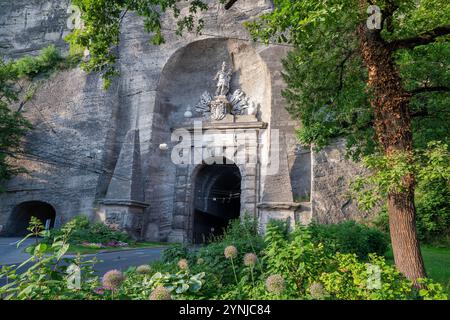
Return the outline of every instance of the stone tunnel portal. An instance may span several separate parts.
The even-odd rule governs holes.
[[[38,201],[27,201],[29,202],[24,202],[16,206],[13,210],[8,222],[8,229],[7,236],[16,237],[20,237],[24,236],[28,233],[27,228],[29,224],[31,217],[33,216],[37,218],[41,221],[44,226],[48,223],[47,227],[51,228],[54,226],[56,213],[52,205],[44,202]]]
[[[200,243],[208,242],[212,237],[222,235],[231,220],[238,218],[240,214],[241,182],[241,175],[238,167],[234,164],[226,164],[222,164],[202,165],[197,173],[195,177],[195,190],[193,214],[193,243]]]

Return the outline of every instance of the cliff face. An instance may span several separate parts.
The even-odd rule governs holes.
[[[196,105],[202,92],[215,89],[212,79],[223,60],[234,66],[231,90],[241,88],[259,104],[259,122],[267,124],[267,129],[258,129],[258,144],[254,150],[260,163],[257,170],[241,169],[242,181],[241,210],[258,216],[280,207],[279,202],[289,203],[303,198],[300,211],[310,216],[310,205],[306,197],[311,194],[313,205],[312,216],[323,222],[333,222],[357,216],[354,204],[349,203],[343,187],[357,168],[340,157],[335,161],[333,152],[341,152],[342,145],[331,146],[322,153],[311,156],[309,148],[300,148],[295,139],[296,122],[291,120],[285,109],[281,92],[284,87],[280,58],[286,54],[288,47],[267,46],[243,40],[249,37],[241,24],[272,8],[271,0],[241,0],[228,12],[214,0],[209,0],[210,8],[204,15],[205,27],[202,35],[187,33],[181,37],[175,36],[176,22],[170,17],[164,20],[166,43],[160,46],[149,45],[149,35],[144,32],[141,19],[130,14],[124,19],[117,67],[121,74],[107,91],[103,90],[101,78],[95,74],[88,75],[78,68],[58,73],[39,84],[34,98],[25,105],[24,111],[35,127],[25,139],[26,154],[20,162],[29,170],[29,174],[19,176],[8,182],[6,194],[0,194],[0,222],[6,235],[18,204],[30,201],[41,201],[49,204],[55,208],[57,225],[81,213],[97,219],[105,220],[102,204],[114,179],[125,179],[124,184],[142,186],[145,203],[149,204],[142,214],[137,227],[143,238],[154,240],[169,240],[175,229],[184,234],[171,240],[185,240],[192,225],[191,203],[195,166],[181,168],[171,163],[170,152],[161,152],[159,145],[170,141],[172,129],[184,125],[186,107]],[[37,54],[41,48],[54,44],[64,52],[68,49],[63,37],[70,32],[67,27],[69,1],[49,0],[44,1],[0,0],[0,48],[2,56],[17,58],[25,54]],[[130,130],[136,130],[138,135],[140,165],[133,164],[137,171],[131,172],[129,177],[120,177],[113,172],[121,172],[119,155],[125,153]],[[276,175],[268,175],[270,165],[268,155],[273,148],[269,140],[272,130],[280,133],[280,169]],[[136,177],[136,172],[143,181],[138,184],[126,180]],[[311,170],[311,162],[317,164],[317,169]],[[282,208],[299,208],[290,204]],[[257,205],[265,201],[264,209]]]
[[[17,0],[13,1],[9,0],[0,0],[0,53],[9,57],[15,58],[25,54],[36,55],[40,49],[50,44],[53,44],[60,48],[65,49],[66,45],[63,38],[68,32],[67,27],[67,20],[68,16],[67,11],[70,0]]]

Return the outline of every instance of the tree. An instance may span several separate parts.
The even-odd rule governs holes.
[[[17,73],[13,63],[6,63],[0,59],[0,182],[5,180],[16,174],[24,171],[21,167],[15,166],[10,160],[20,149],[21,141],[21,137],[27,132],[30,127],[29,123],[22,115],[19,111],[14,111],[9,108],[9,105],[14,102],[18,101],[18,93],[15,87],[15,81],[17,78]]]
[[[304,142],[323,145],[332,137],[340,135],[347,136],[352,155],[357,157],[378,152],[388,158],[403,159],[404,163],[412,165],[414,161],[413,117],[432,115],[447,119],[450,87],[448,72],[450,26],[447,21],[450,14],[450,4],[445,1],[432,0],[412,1],[389,0],[377,1],[355,0],[301,1],[277,0],[275,11],[248,25],[253,36],[268,41],[276,37],[277,41],[293,43],[296,47],[285,62],[287,88],[285,95],[290,104],[289,109],[290,113],[301,120],[303,127],[298,134]],[[416,180],[413,170],[405,170],[398,187],[389,189],[387,200],[391,238],[396,266],[405,276],[414,281],[425,276],[424,266],[416,233],[414,195]],[[449,126],[435,121],[432,125]]]

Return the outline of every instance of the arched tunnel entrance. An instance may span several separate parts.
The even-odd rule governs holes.
[[[193,243],[200,243],[206,242],[214,236],[222,235],[230,220],[238,218],[240,213],[241,179],[241,175],[238,167],[234,164],[214,164],[210,165],[204,165],[200,168],[195,177],[195,191],[193,214]]]
[[[44,202],[38,201],[30,201],[28,202],[24,202],[16,206],[13,210],[8,222],[6,235],[13,237],[20,237],[24,236],[28,233],[27,228],[29,224],[30,220],[32,216],[36,217],[41,220],[45,227],[47,220],[49,220],[49,227],[51,228],[54,226],[56,213],[54,208],[49,204]]]

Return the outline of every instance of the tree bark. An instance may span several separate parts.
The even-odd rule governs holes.
[[[411,117],[409,110],[410,94],[403,88],[400,75],[394,64],[392,57],[392,52],[387,43],[381,38],[380,30],[369,30],[364,22],[359,28],[358,33],[361,55],[368,70],[368,82],[369,98],[374,114],[374,125],[377,138],[385,154],[389,156],[399,152],[408,155],[412,162],[412,138]],[[412,173],[404,177],[402,190],[388,194],[387,205],[388,209],[391,239],[395,262],[397,269],[418,286],[417,279],[426,276],[422,257],[416,231],[415,218],[416,212],[414,202],[415,179]]]

